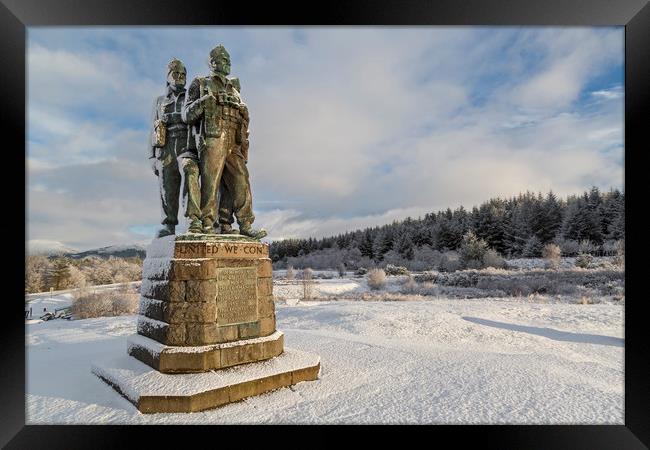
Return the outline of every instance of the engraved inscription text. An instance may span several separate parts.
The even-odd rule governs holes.
[[[225,325],[250,322],[258,321],[257,283],[257,269],[254,267],[242,267],[240,268],[222,268],[217,270],[217,281],[218,285],[217,302],[217,325]]]

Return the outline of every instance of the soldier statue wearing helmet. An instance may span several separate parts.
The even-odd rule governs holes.
[[[230,74],[230,56],[223,46],[219,45],[210,52],[209,64],[211,72],[209,76],[195,78],[190,85],[183,110],[183,118],[190,127],[190,140],[194,138],[198,152],[200,179],[200,213],[201,229],[197,223],[192,223],[189,232],[215,233],[215,226],[219,224],[222,233],[232,233],[233,213],[239,225],[239,233],[259,239],[267,235],[265,230],[254,230],[251,226],[255,218],[252,209],[252,199],[248,171],[246,167],[248,147],[248,108],[241,98],[239,79],[226,77]],[[218,200],[221,185],[221,194]]]
[[[167,86],[165,94],[156,98],[152,114],[153,129],[151,145],[149,151],[149,157],[152,161],[153,173],[158,176],[162,209],[162,221],[163,227],[157,232],[158,237],[175,234],[175,228],[178,223],[178,216],[179,197],[182,178],[179,166],[183,172],[184,178],[184,197],[186,204],[185,216],[192,220],[198,222],[200,216],[199,201],[199,172],[197,152],[193,141],[188,140],[188,129],[182,118],[182,113],[186,92],[186,68],[180,60],[173,58],[167,66]]]

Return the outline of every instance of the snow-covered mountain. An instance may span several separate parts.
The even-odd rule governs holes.
[[[144,259],[146,255],[146,247],[139,244],[131,244],[129,245],[115,245],[82,251],[70,252],[65,254],[65,256],[76,259],[78,259],[90,256],[96,256],[104,258],[107,258],[111,256],[127,258],[139,256]]]
[[[29,240],[27,244],[27,250],[29,255],[59,255],[78,252],[77,249],[67,246],[59,241],[34,239],[36,240]]]

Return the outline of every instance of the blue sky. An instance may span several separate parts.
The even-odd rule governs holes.
[[[82,249],[105,245],[148,241],[160,220],[157,185],[146,156],[151,104],[165,88],[166,63],[173,57],[181,59],[188,69],[188,80],[207,73],[207,54],[219,42],[231,53],[233,75],[241,79],[242,94],[251,112],[250,170],[256,223],[268,229],[271,239],[328,235],[460,205],[470,207],[494,196],[510,196],[526,190],[553,191],[561,195],[576,193],[595,185],[603,189],[623,187],[624,28],[521,27],[226,27],[33,27],[28,29],[28,134],[27,159],[28,237],[31,243],[62,245]]]

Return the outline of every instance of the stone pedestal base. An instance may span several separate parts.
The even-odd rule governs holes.
[[[279,356],[283,350],[284,336],[282,332],[277,331],[269,336],[226,343],[202,346],[188,347],[167,346],[147,337],[137,334],[128,338],[128,354],[132,356],[163,373],[181,373],[204,372],[265,360]]]
[[[280,356],[253,364],[247,364],[211,372],[184,374],[164,374],[129,356],[124,356],[98,363],[92,364],[92,372],[111,386],[136,406],[138,410],[144,413],[162,413],[195,412],[210,409],[304,381],[317,380],[320,369],[320,356],[286,347]]]
[[[320,370],[320,358],[316,355],[283,348],[285,335],[276,329],[275,307],[272,290],[272,268],[268,245],[244,236],[188,234],[154,239],[149,247],[143,265],[140,306],[136,334],[128,339],[127,356],[93,366],[93,372],[132,402],[142,412],[191,412],[205,410],[307,380],[316,380]]]

